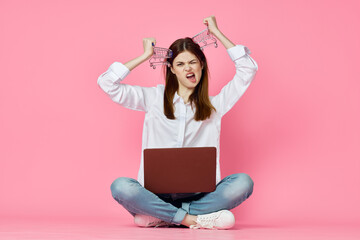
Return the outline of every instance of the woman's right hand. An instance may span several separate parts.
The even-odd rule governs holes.
[[[143,41],[144,53],[136,58],[129,61],[124,64],[127,68],[131,71],[136,67],[145,61],[151,58],[153,54],[153,46],[152,44],[156,45],[156,41],[155,38],[144,38]]]
[[[143,44],[144,52],[143,54],[146,58],[146,60],[150,58],[153,54],[153,44],[155,47],[156,42],[156,39],[154,38],[143,38]]]
[[[203,23],[207,26],[211,34],[212,34],[216,35],[219,31],[219,29],[217,25],[216,19],[214,15],[211,16],[203,19]]]

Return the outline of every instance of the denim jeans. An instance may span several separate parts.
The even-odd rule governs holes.
[[[218,183],[214,192],[206,193],[187,193],[165,194],[154,194],[146,189],[135,179],[123,177],[118,178],[111,184],[111,190],[113,198],[135,217],[136,214],[149,215],[155,217],[172,224],[180,225],[186,214],[195,215],[207,214],[221,210],[229,210],[239,205],[249,197],[252,193],[254,184],[251,178],[246,173],[239,173],[227,176]]]

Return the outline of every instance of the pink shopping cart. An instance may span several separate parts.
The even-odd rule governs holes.
[[[153,43],[153,54],[152,59],[151,57],[149,61],[150,63],[150,68],[151,66],[154,70],[155,69],[157,65],[164,65],[168,64],[167,60],[165,59],[173,57],[172,56],[172,51],[169,49],[165,48],[155,47]]]

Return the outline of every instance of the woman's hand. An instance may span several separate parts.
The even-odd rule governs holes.
[[[143,44],[144,52],[143,54],[147,61],[153,54],[153,45],[154,47],[156,43],[156,39],[154,38],[144,38],[143,40]]]
[[[155,47],[156,42],[155,38],[144,38],[143,41],[144,52],[142,55],[135,58],[129,61],[124,64],[130,71],[145,61],[151,58],[153,54],[153,43]]]
[[[204,18],[203,22],[208,28],[211,34],[215,35],[220,31],[217,25],[215,16],[213,14],[212,16],[205,18]]]
[[[208,26],[210,33],[214,35],[224,46],[227,49],[235,46],[219,29],[216,22],[215,16],[209,16],[211,17],[204,18],[203,23]]]

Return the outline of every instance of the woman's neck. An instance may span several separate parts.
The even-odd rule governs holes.
[[[185,104],[188,103],[190,95],[193,93],[194,89],[185,88],[181,88],[179,85],[179,88],[177,92],[177,93],[183,100]]]

